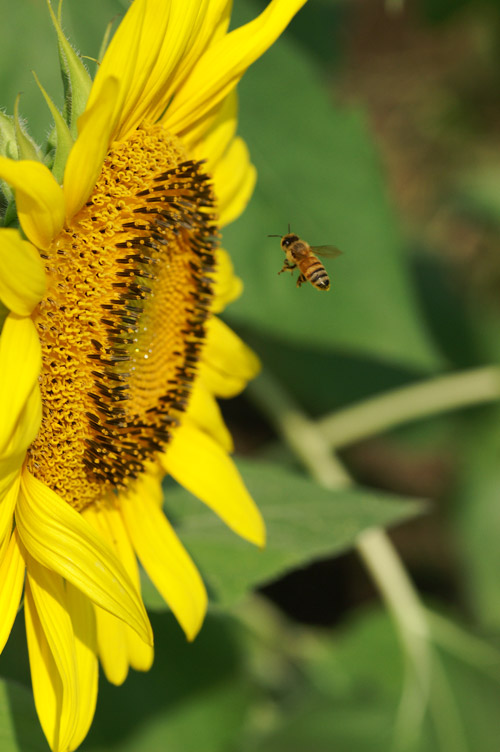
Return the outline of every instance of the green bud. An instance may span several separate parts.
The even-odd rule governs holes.
[[[35,73],[33,72],[36,82],[42,93],[54,119],[55,148],[54,157],[52,165],[52,172],[59,183],[62,185],[65,166],[70,151],[73,145],[74,141],[68,126],[57,108],[41,84]]]
[[[39,147],[27,132],[25,124],[19,117],[19,108],[20,94],[17,95],[14,107],[14,122],[15,136],[17,145],[18,159],[23,160],[29,160],[42,161],[41,152]]]
[[[84,112],[92,84],[92,80],[81,58],[71,45],[62,30],[59,21],[55,15],[49,0],[47,1],[52,21],[58,37],[59,53],[60,64],[64,87],[66,122],[74,139],[77,135],[77,121],[80,115]]]
[[[18,159],[18,150],[15,129],[14,118],[0,111],[0,155],[13,159]],[[15,218],[15,203],[13,191],[8,183],[0,178],[0,224],[5,225],[10,224]]]

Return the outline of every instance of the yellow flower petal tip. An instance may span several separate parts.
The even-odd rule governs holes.
[[[174,438],[162,459],[165,468],[176,480],[218,514],[225,523],[240,536],[261,547],[265,545],[265,526],[259,510],[249,493],[236,466],[225,450],[212,437],[192,425],[185,423],[176,430]]]
[[[171,608],[189,640],[194,639],[202,624],[207,606],[207,594],[199,572],[152,494],[147,492],[147,482],[139,482],[136,488],[123,498],[121,512],[132,543],[145,570],[157,589]]]
[[[259,548],[264,550],[267,540],[267,535],[264,521],[256,506],[257,513],[252,525],[248,525],[244,534],[240,533],[245,539]]]
[[[64,204],[63,191],[47,167],[39,162],[27,160],[17,161],[0,156],[0,176],[15,189],[18,216],[22,227],[28,238],[34,245],[43,250],[47,249],[60,231],[64,222]]]
[[[185,623],[181,624],[185,635],[188,642],[193,642],[202,628],[206,614],[208,603],[208,597],[205,597],[204,603],[200,600],[200,607],[198,612],[193,619],[190,624]]]

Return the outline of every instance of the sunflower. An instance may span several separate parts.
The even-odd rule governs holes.
[[[257,19],[228,33],[231,0],[134,0],[108,47],[93,83],[48,6],[57,32],[66,87],[66,111],[63,118],[42,89],[54,117],[55,130],[43,154],[31,141],[17,119],[2,119],[3,143],[0,171],[8,215],[12,220],[15,195],[17,226],[0,229],[0,300],[8,311],[0,337],[0,610],[0,648],[6,644],[24,591],[24,611],[35,704],[45,736],[52,750],[73,750],[82,742],[92,721],[97,697],[98,660],[111,683],[122,684],[130,667],[146,671],[153,661],[152,632],[140,593],[137,558],[174,613],[189,640],[194,638],[203,620],[208,599],[201,577],[162,511],[162,479],[167,473],[214,510],[234,532],[261,547],[265,538],[263,521],[229,455],[232,445],[215,398],[236,395],[259,369],[256,357],[216,315],[241,292],[228,253],[219,247],[219,229],[242,213],[256,180],[245,143],[235,135],[237,120],[236,86],[247,67],[273,43],[305,0],[273,0]]]

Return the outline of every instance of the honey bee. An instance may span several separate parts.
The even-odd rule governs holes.
[[[283,267],[278,274],[288,271],[293,272],[295,268],[300,269],[296,287],[300,287],[304,282],[309,281],[316,289],[325,291],[330,289],[330,281],[324,266],[316,255],[333,258],[341,254],[340,250],[333,246],[328,245],[318,246],[311,246],[297,235],[291,232],[289,224],[287,234],[283,236],[279,235],[271,235],[267,237],[281,237],[281,246],[286,255]]]

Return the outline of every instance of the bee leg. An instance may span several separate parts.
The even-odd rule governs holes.
[[[300,274],[297,280],[297,282],[296,286],[299,287],[305,282],[307,281],[306,277],[302,274]]]
[[[288,261],[285,261],[283,268],[278,272],[278,275],[286,271],[287,271],[294,272],[292,271],[296,268],[296,264],[292,265],[290,265]]]

